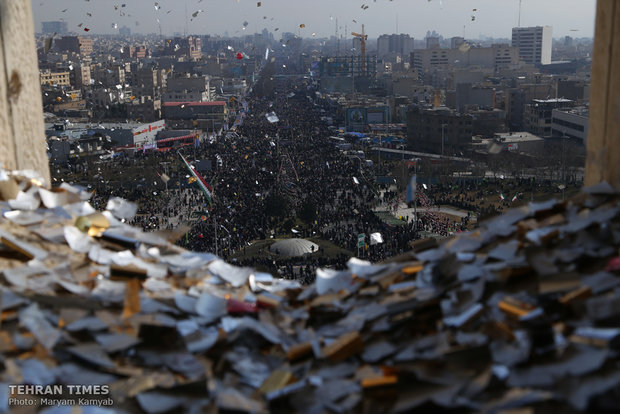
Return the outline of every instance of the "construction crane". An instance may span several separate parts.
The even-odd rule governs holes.
[[[360,34],[356,32],[352,32],[351,34],[356,37],[360,38],[361,48],[361,60],[362,60],[361,64],[362,74],[366,75],[366,42],[368,37],[369,36],[365,34],[364,28],[364,24],[362,24],[362,33]]]

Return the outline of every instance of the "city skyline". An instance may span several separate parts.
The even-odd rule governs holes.
[[[462,36],[473,39],[483,36],[510,39],[512,27],[517,27],[519,0],[365,0],[343,0],[338,2],[319,0],[312,2],[295,1],[294,11],[290,11],[291,0],[268,0],[259,2],[247,0],[228,0],[224,2],[213,0],[132,0],[99,1],[91,0],[32,0],[35,31],[41,31],[41,21],[63,20],[67,22],[69,31],[92,34],[118,34],[118,30],[125,25],[134,33],[160,33],[167,35],[177,33],[240,36],[259,32],[265,29],[274,33],[292,32],[305,37],[328,37],[336,34],[336,20],[339,34],[351,39],[351,31],[360,31],[363,23],[369,37],[375,38],[384,33],[406,33],[417,39],[423,39],[427,31],[435,31],[445,37]],[[521,27],[549,25],[553,27],[553,36],[592,37],[594,33],[595,0],[547,0],[543,1],[522,0]]]

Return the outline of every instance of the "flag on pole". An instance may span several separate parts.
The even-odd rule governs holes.
[[[407,202],[411,202],[416,200],[417,184],[417,178],[415,174],[411,176],[411,178],[407,188],[406,200]]]
[[[511,201],[513,202],[517,199],[518,195],[518,194],[519,193],[515,194]]]
[[[501,200],[505,200],[505,196],[501,193],[499,195]]]
[[[205,195],[209,203],[211,203],[213,196],[213,189],[196,170],[192,167],[181,153],[179,153],[180,156],[192,175],[193,176]]]

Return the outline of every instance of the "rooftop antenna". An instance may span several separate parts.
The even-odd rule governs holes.
[[[399,34],[398,25],[398,13],[396,13],[396,34]]]
[[[519,6],[518,23],[518,27],[521,27],[521,23],[520,25],[521,19],[521,14],[522,4],[522,0],[519,0]]]

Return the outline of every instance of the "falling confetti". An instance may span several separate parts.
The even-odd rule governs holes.
[[[299,27],[301,28],[305,28],[305,24],[300,24]]]
[[[87,32],[91,30],[90,29],[85,27],[84,30],[85,31]]]
[[[263,2],[258,1],[260,2],[257,2],[257,7],[261,7],[262,3]]]
[[[200,12],[202,12],[202,10],[199,10],[195,11],[193,14],[192,12],[192,17],[195,17],[193,18],[197,17]]]
[[[468,43],[464,43],[459,46],[459,50],[462,52],[466,52],[470,50],[470,45]]]

